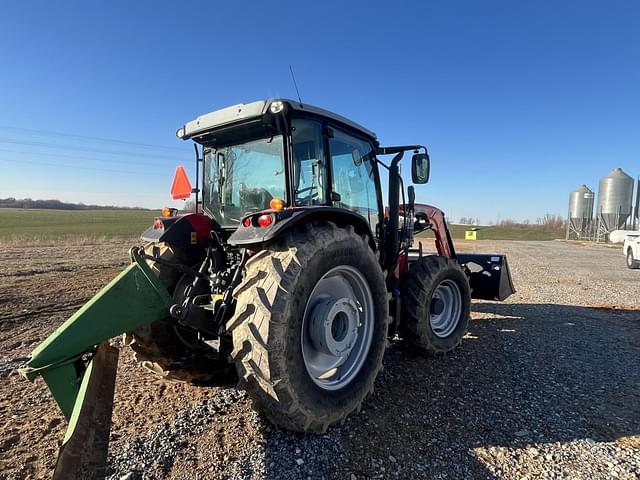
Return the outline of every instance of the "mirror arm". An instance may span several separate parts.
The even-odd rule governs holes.
[[[376,154],[381,155],[386,155],[395,154],[411,150],[417,150],[421,148],[425,150],[426,154],[426,147],[419,145],[410,145],[406,146],[402,146],[382,147],[376,147]]]

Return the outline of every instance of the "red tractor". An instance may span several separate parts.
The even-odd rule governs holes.
[[[201,116],[176,131],[179,139],[195,141],[197,177],[195,213],[159,217],[143,235],[145,246],[132,249],[133,264],[35,350],[23,373],[30,379],[41,373],[72,426],[67,438],[84,437],[79,443],[85,449],[87,433],[77,431],[108,423],[111,410],[104,407],[112,390],[117,352],[103,341],[121,332],[145,367],[167,378],[207,383],[228,375],[235,365],[240,385],[273,423],[297,431],[323,432],[359,409],[382,367],[387,339],[398,334],[419,352],[428,355],[449,352],[459,345],[469,322],[470,298],[502,300],[514,292],[505,256],[456,254],[441,210],[414,202],[414,187],[404,189],[398,166],[405,152],[412,152],[412,183],[423,184],[429,180],[430,162],[424,145],[382,147],[373,132],[337,114],[292,100],[271,100],[237,105]],[[433,229],[437,254],[413,248],[415,232]],[[380,177],[381,168],[388,172],[388,200],[385,208]],[[80,422],[81,417],[96,417],[101,409],[103,422]],[[181,193],[178,180],[174,193],[179,197],[191,195],[191,186]],[[387,165],[380,158],[394,155]],[[73,388],[61,384],[75,381]]]

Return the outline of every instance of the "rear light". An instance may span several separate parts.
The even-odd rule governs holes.
[[[164,225],[161,219],[157,218],[154,220],[153,227],[155,229],[164,229]]]
[[[269,226],[273,223],[274,219],[272,215],[266,214],[264,214],[259,216],[257,222],[260,227],[265,228]]]
[[[249,217],[247,218],[243,221],[243,225],[246,227],[250,227],[251,225],[251,218]]]

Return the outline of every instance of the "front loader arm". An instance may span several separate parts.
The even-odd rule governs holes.
[[[434,233],[435,237],[435,243],[438,255],[450,258],[456,258],[456,254],[453,242],[446,224],[445,215],[443,211],[433,206],[425,204],[414,204],[414,214],[418,221],[426,221]]]
[[[152,271],[136,247],[130,250],[132,263],[97,294],[59,327],[32,352],[30,359],[20,373],[31,382],[38,376],[42,377],[69,423],[53,478],[95,478],[101,468],[98,464],[106,460],[118,355],[118,349],[107,344],[108,339],[167,317],[172,300],[166,289]],[[88,476],[87,471],[95,472]]]

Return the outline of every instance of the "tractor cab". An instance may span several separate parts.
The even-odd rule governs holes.
[[[177,136],[182,139],[192,139],[202,147],[202,210],[224,228],[237,228],[245,218],[261,211],[320,206],[339,208],[351,211],[363,217],[372,232],[382,218],[382,201],[375,155],[377,142],[375,134],[352,121],[322,109],[290,100],[272,100],[232,106],[197,118],[177,131]]]
[[[236,105],[200,116],[177,130],[178,138],[193,141],[201,147],[203,155],[198,155],[198,175],[202,174],[201,200],[196,197],[197,208],[214,221],[215,226],[228,232],[230,245],[242,246],[268,241],[283,231],[285,221],[290,226],[298,222],[331,219],[339,225],[353,224],[358,234],[367,236],[372,247],[376,250],[385,247],[382,256],[391,268],[401,239],[388,233],[400,227],[397,219],[399,208],[398,163],[405,151],[414,150],[412,174],[415,183],[427,183],[429,175],[429,160],[425,147],[418,145],[398,147],[380,147],[375,133],[348,119],[332,112],[291,100],[277,99]],[[379,170],[381,165],[390,170],[389,211],[385,214]],[[379,161],[377,155],[396,155],[389,168]]]

